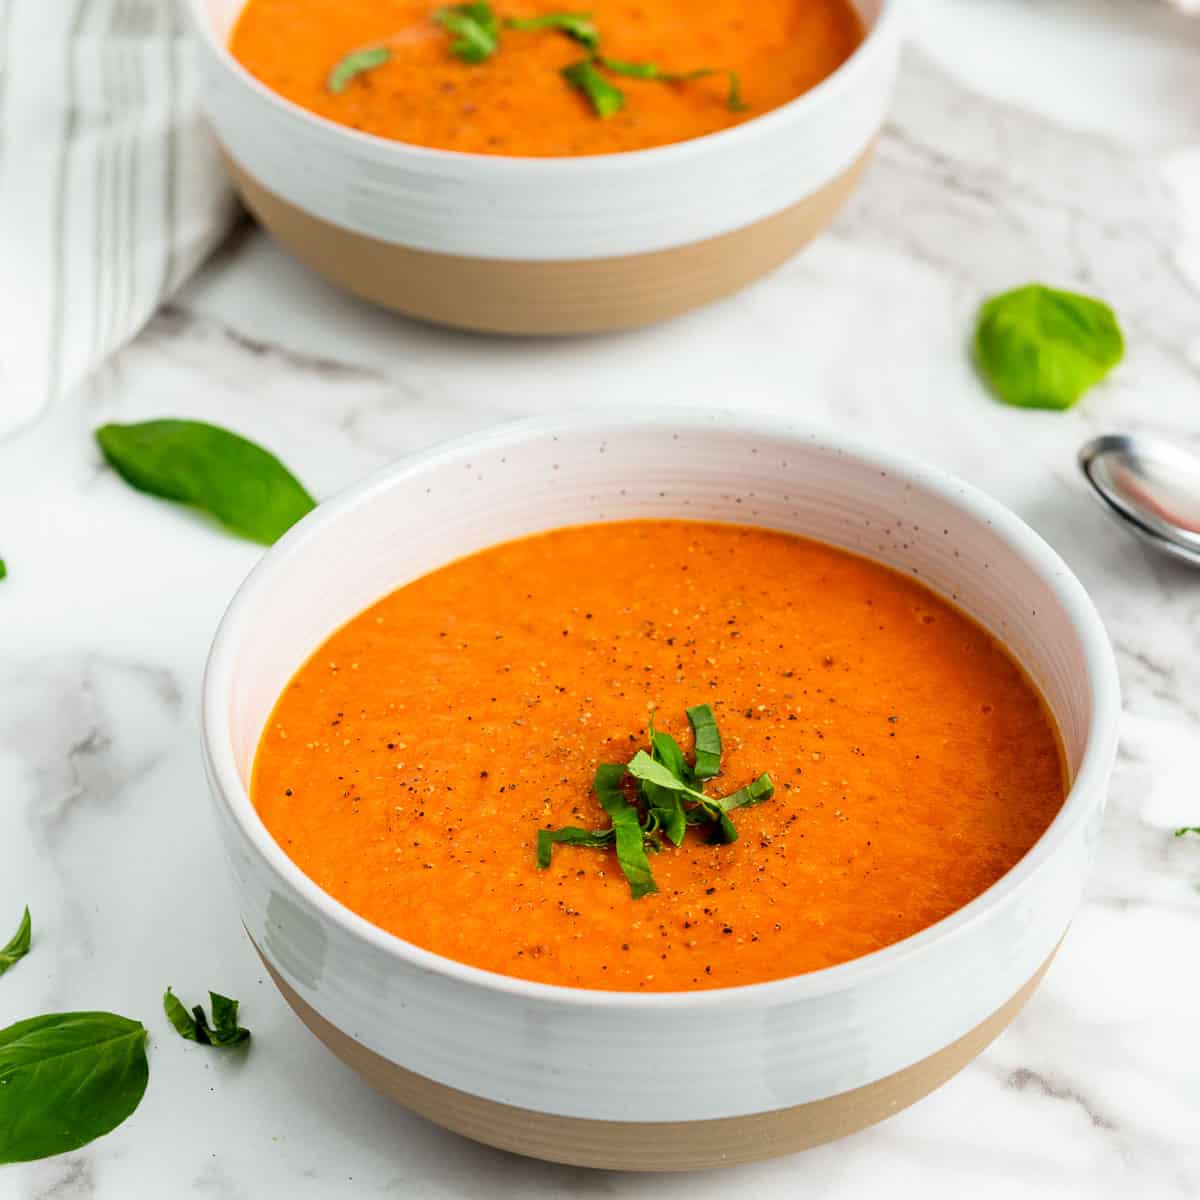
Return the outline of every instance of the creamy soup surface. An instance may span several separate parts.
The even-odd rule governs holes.
[[[678,521],[638,521],[566,528],[491,548],[442,568],[390,594],[332,634],[288,683],[264,731],[253,774],[253,800],[269,830],[301,869],[344,905],[402,938],[455,960],[512,976],[578,987],[650,991],[710,988],[764,981],[844,962],[907,937],[952,913],[994,883],[1030,849],[1064,802],[1064,767],[1056,730],[1037,692],[1006,651],[978,625],[909,577],[821,543],[756,528]],[[649,858],[659,892],[634,900],[612,849],[558,845],[544,870],[534,860],[538,829],[570,825],[602,830],[610,824],[591,790],[597,763],[627,761],[645,742],[649,714],[691,754],[687,706],[709,704],[724,738],[721,772],[707,790],[723,795],[768,772],[776,788],[771,800],[732,813],[738,841],[712,846],[697,831]]]
[[[864,35],[861,21],[849,0],[665,0],[591,0],[586,6],[606,57],[675,74],[711,68],[713,75],[678,83],[606,75],[626,95],[623,109],[601,120],[583,94],[563,81],[562,70],[590,55],[586,47],[559,31],[502,29],[497,50],[481,63],[466,62],[451,51],[453,36],[432,19],[439,5],[418,0],[249,0],[231,34],[230,51],[257,79],[292,102],[345,126],[409,144],[474,153],[517,156],[577,156],[646,149],[715,132],[786,104],[824,80],[852,54]],[[335,93],[328,85],[331,69],[351,51],[386,46],[391,57]],[[536,17],[573,8],[552,2],[494,4],[496,19]],[[729,106],[729,71],[737,72],[742,109]]]

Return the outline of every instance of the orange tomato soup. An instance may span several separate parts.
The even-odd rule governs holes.
[[[524,156],[591,155],[642,149],[685,140],[724,129],[791,101],[827,77],[852,54],[864,31],[850,0],[593,0],[584,5],[599,32],[601,51],[607,57],[681,73],[711,67],[713,76],[677,83],[610,77],[627,96],[623,110],[605,120],[595,116],[586,98],[563,81],[561,69],[588,56],[585,46],[560,32],[502,29],[498,49],[482,63],[466,63],[451,51],[452,35],[433,21],[437,0],[249,0],[232,32],[231,53],[264,84],[287,99],[330,120],[382,137],[422,146],[484,154]],[[354,49],[383,44],[391,50],[390,61],[361,74],[337,95],[326,85],[331,68]],[[572,9],[555,0],[495,4],[497,18],[523,18]],[[727,71],[737,71],[745,110],[733,112],[727,102]]]
[[[1064,801],[1064,768],[1056,731],[1038,693],[1004,649],[982,628],[919,584],[868,560],[813,541],[754,528],[678,521],[636,521],[566,528],[491,548],[446,566],[390,594],[334,633],[289,682],[265,728],[255,764],[251,796],[266,826],[295,863],[333,897],[383,929],[444,956],[506,975],[587,988],[659,991],[710,988],[764,981],[844,962],[907,937],[954,912],[1008,872],[1044,831]],[[549,868],[535,865],[539,828],[610,825],[590,788],[598,762],[627,762],[645,742],[648,715],[691,753],[686,707],[709,703],[725,740],[722,770],[707,791],[725,795],[768,771],[776,787],[771,800],[732,813],[739,837],[730,845],[709,845],[697,830],[648,858],[660,891],[635,901],[613,850],[556,845]]]

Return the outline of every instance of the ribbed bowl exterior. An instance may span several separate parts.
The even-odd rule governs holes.
[[[254,79],[230,55],[224,43],[242,0],[187,0],[201,76],[200,100],[219,142],[242,169],[278,199],[343,230],[413,249],[469,258],[527,262],[609,258],[665,250],[725,234],[785,210],[822,189],[860,158],[883,124],[900,48],[899,0],[858,0],[869,34],[855,55],[827,80],[791,104],[721,133],[651,150],[581,158],[535,159],[461,154],[416,147],[367,135],[326,121],[281,99]]]
[[[637,1080],[638,1111],[657,1122],[703,1120],[765,1112],[844,1093],[915,1064],[969,1032],[1016,995],[1051,955],[1077,908],[1101,817],[1115,747],[1119,693],[1110,645],[1087,595],[1055,553],[1012,513],[967,485],[909,460],[772,420],[731,414],[641,409],[601,411],[519,423],[442,446],[395,465],[316,510],[264,556],[230,607],[214,643],[203,694],[205,757],[221,834],[231,862],[245,927],[287,984],[320,1015],[368,1049],[426,1078],[496,1102],[568,1117],[628,1120],[631,1078]],[[489,974],[422,951],[366,923],[323,893],[294,866],[262,826],[246,794],[255,747],[272,705],[291,674],[324,637],[379,596],[441,564],[499,541],[565,524],[637,517],[680,517],[748,523],[817,537],[910,573],[975,616],[1009,646],[1041,688],[1061,730],[1072,777],[1070,796],[1049,830],[1014,870],[964,909],[912,938],[842,966],[766,984],[701,992],[643,995],[556,988]]]

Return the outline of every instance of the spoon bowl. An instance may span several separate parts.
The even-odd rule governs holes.
[[[1105,435],[1088,442],[1079,452],[1079,467],[1108,512],[1149,546],[1200,567],[1200,458],[1166,441],[1142,435]]]

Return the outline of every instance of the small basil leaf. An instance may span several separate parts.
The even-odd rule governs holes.
[[[537,866],[544,869],[550,866],[553,846],[557,844],[573,845],[594,848],[602,848],[612,844],[614,837],[613,830],[589,830],[577,827],[564,827],[557,829],[543,829],[538,831],[537,848]]]
[[[169,987],[163,997],[164,1009],[175,1030],[183,1037],[205,1045],[222,1046],[235,1045],[250,1039],[250,1032],[237,1024],[238,1002],[215,992],[208,992],[213,1016],[211,1026],[202,1005],[194,1005],[190,1014]]]
[[[637,809],[628,802],[620,786],[627,771],[623,764],[610,764],[598,765],[594,778],[593,787],[598,800],[612,821],[618,861],[629,884],[632,898],[639,899],[658,890],[646,855],[643,834]]]
[[[1175,837],[1182,837],[1189,834],[1195,834],[1200,835],[1200,826],[1195,826],[1191,827],[1183,827],[1176,830],[1174,834]]]
[[[148,1082],[148,1065],[145,1052],[146,1030],[139,1022],[104,1011],[49,1014],[21,1021],[0,1030],[0,1164],[30,1161],[73,1150],[115,1129],[138,1107]]]
[[[556,30],[564,33],[590,50],[596,50],[599,45],[599,34],[589,13],[547,13],[540,16],[525,18],[507,18],[504,23],[506,28],[521,31]]]
[[[165,1013],[178,1034],[185,1039],[196,1041],[200,1041],[198,1021],[188,1011],[181,1001],[174,994],[169,987],[163,995],[163,1004]]]
[[[467,62],[480,63],[492,56],[498,48],[499,24],[489,3],[472,3],[439,8],[433,15],[433,20],[455,36],[450,47],[453,54]]]
[[[31,922],[30,911],[26,905],[16,932],[7,944],[0,951],[0,974],[2,974],[28,953],[31,945]]]
[[[392,50],[386,46],[372,46],[352,51],[339,60],[330,71],[326,80],[326,89],[334,95],[343,93],[352,81],[361,75],[382,65],[392,58]]]
[[[144,492],[187,504],[208,512],[234,533],[263,544],[271,544],[314,507],[313,498],[275,457],[255,444],[222,428],[196,421],[164,419],[129,425],[108,424],[95,431],[96,440],[106,460],[130,485]]]
[[[603,119],[611,118],[623,108],[625,101],[624,93],[607,80],[589,59],[585,59],[563,68],[561,74],[568,83],[583,93],[591,104],[596,115]]]
[[[249,1039],[250,1035],[249,1030],[238,1025],[238,1016],[239,1002],[214,992],[209,992],[213,1022],[213,1029],[210,1035],[213,1045],[226,1046],[238,1044]]]
[[[1086,390],[1101,380],[1124,356],[1124,340],[1113,311],[1105,304],[1089,297],[1034,284],[999,295],[982,305],[975,336],[975,354],[980,371],[1002,401],[1013,406],[1060,410],[1071,408]]]
[[[687,716],[692,728],[694,741],[694,761],[693,773],[698,780],[706,780],[714,777],[719,773],[723,746],[718,726],[714,715],[709,705],[703,704],[686,709]]]
[[[7,569],[5,561],[0,557],[0,580],[6,578],[7,574]]]

